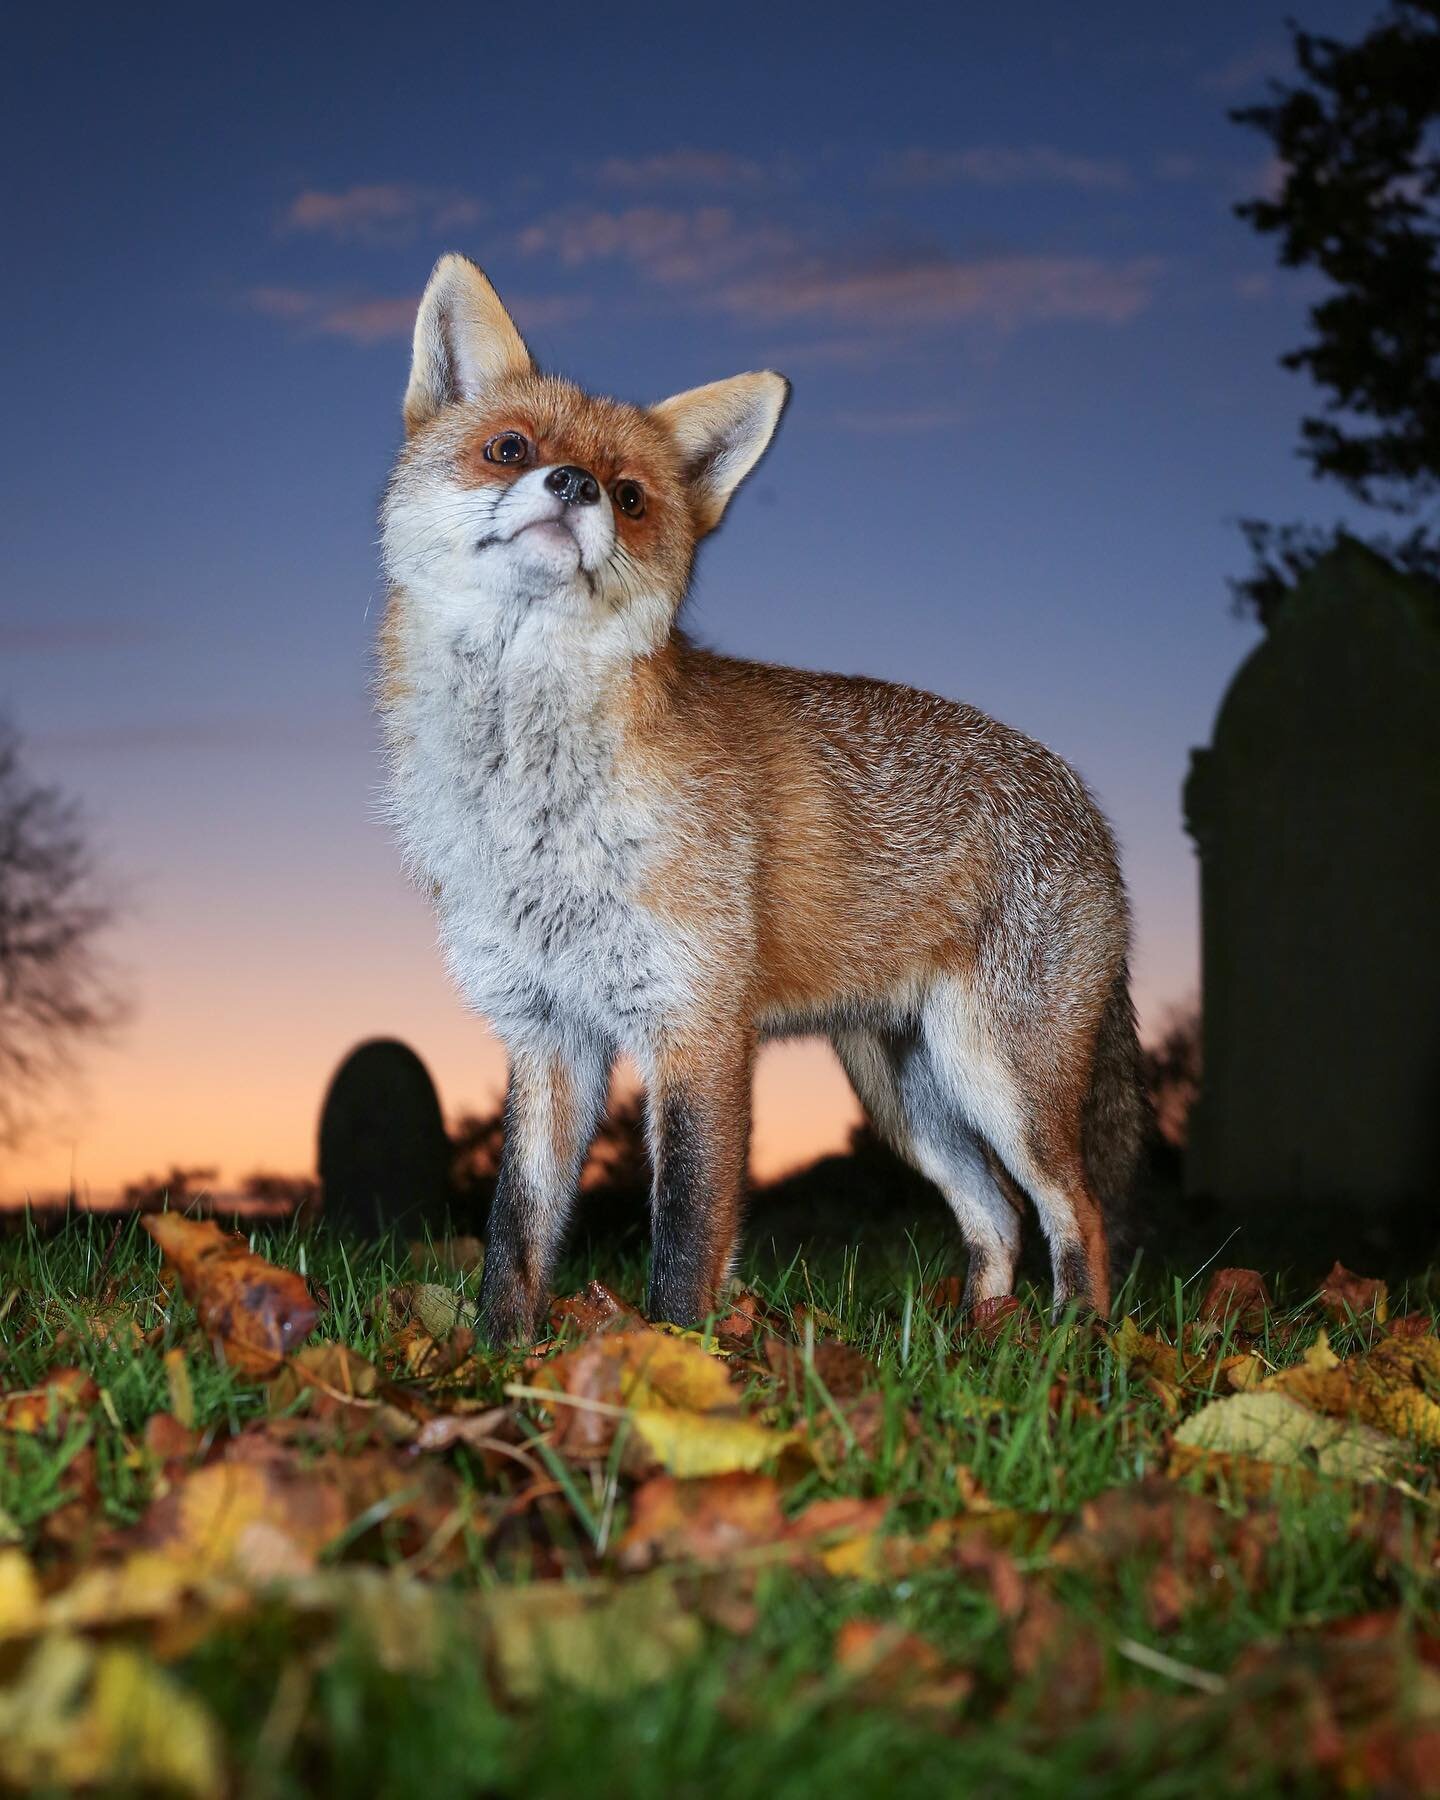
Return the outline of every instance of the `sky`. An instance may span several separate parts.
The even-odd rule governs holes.
[[[82,6],[59,0],[10,21],[3,88],[3,577],[0,581],[0,709],[22,730],[32,771],[81,798],[118,913],[108,950],[131,1002],[128,1024],[84,1062],[21,1152],[0,1162],[0,1196],[108,1189],[170,1163],[216,1165],[227,1183],[254,1169],[309,1170],[319,1101],[335,1064],[359,1038],[396,1034],[427,1060],[448,1114],[495,1103],[504,1054],[445,983],[426,906],[403,882],[375,804],[379,772],[367,688],[380,606],[374,511],[398,440],[413,309],[437,254],[462,249],[486,267],[542,361],[595,389],[642,401],[756,366],[782,369],[795,388],[778,440],[701,556],[687,624],[721,651],[908,681],[977,704],[1042,739],[1079,767],[1117,826],[1136,913],[1136,999],[1151,1030],[1197,991],[1196,869],[1178,801],[1191,747],[1206,741],[1224,685],[1257,638],[1231,611],[1225,580],[1245,568],[1236,519],[1344,516],[1294,454],[1306,388],[1278,366],[1316,295],[1230,209],[1276,181],[1265,140],[1225,117],[1289,67],[1284,16],[1351,37],[1377,8],[1332,0],[1074,4],[676,7]],[[843,1140],[855,1109],[826,1049],[769,1049],[757,1077],[755,1167],[768,1176]]]

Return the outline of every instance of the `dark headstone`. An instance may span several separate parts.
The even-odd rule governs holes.
[[[1202,889],[1203,1077],[1190,1127],[1185,1184],[1190,1192],[1227,1201],[1400,1203],[1436,1194],[1440,1157],[1440,606],[1433,589],[1404,578],[1359,544],[1346,544],[1315,565],[1228,688],[1209,749],[1195,751],[1185,793],[1186,822],[1199,850]]]
[[[353,1050],[337,1070],[324,1101],[319,1128],[319,1172],[327,1222],[372,1237],[392,1227],[411,1231],[442,1223],[452,1199],[451,1150],[434,1084],[419,1057],[400,1041],[372,1039]]]

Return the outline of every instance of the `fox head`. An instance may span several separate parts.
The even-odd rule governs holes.
[[[447,634],[463,638],[529,622],[547,636],[577,633],[634,655],[664,642],[685,594],[697,543],[720,522],[730,497],[770,443],[788,395],[788,382],[771,372],[745,374],[686,392],[648,408],[590,395],[565,380],[540,372],[494,289],[479,268],[463,257],[448,254],[436,265],[419,308],[404,416],[407,438],[388,489],[381,520],[386,573]]]

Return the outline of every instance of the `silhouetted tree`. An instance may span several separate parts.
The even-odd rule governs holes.
[[[1311,339],[1282,358],[1283,366],[1308,374],[1325,396],[1323,413],[1302,419],[1302,453],[1316,475],[1339,482],[1355,499],[1414,522],[1397,534],[1375,533],[1370,546],[1408,572],[1440,584],[1440,531],[1424,514],[1440,493],[1440,0],[1395,0],[1364,37],[1351,44],[1291,27],[1298,80],[1272,83],[1269,102],[1232,110],[1231,118],[1268,136],[1283,176],[1277,194],[1244,200],[1235,211],[1259,232],[1277,236],[1283,265],[1316,269],[1332,287],[1310,310]],[[1301,574],[1344,533],[1339,529],[1251,520],[1241,526],[1255,560],[1250,574],[1231,583],[1237,604],[1269,623]]]
[[[1201,1022],[1197,1007],[1174,1011],[1158,1039],[1146,1045],[1142,1053],[1142,1071],[1159,1135],[1172,1150],[1183,1149],[1187,1141],[1189,1115],[1199,1091],[1201,1072]]]
[[[140,1211],[156,1210],[165,1205],[178,1211],[208,1191],[217,1179],[219,1170],[210,1166],[186,1168],[176,1165],[163,1177],[146,1175],[124,1187],[122,1197],[125,1204]]]
[[[649,1187],[649,1162],[642,1100],[635,1096],[613,1102],[601,1123],[587,1159],[582,1184],[587,1189],[603,1188],[623,1193],[644,1193]],[[462,1114],[450,1132],[455,1190],[460,1197],[489,1197],[499,1166],[504,1136],[503,1107],[487,1114]]]
[[[95,875],[77,807],[54,788],[36,782],[25,770],[16,731],[0,720],[0,1143],[16,1143],[44,1086],[65,1070],[77,1045],[117,1024],[122,1008],[97,958],[96,943],[110,917]]]

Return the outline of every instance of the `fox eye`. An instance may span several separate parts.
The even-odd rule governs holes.
[[[633,480],[624,480],[617,483],[612,492],[614,501],[621,511],[631,518],[637,519],[644,515],[645,507],[645,495],[643,487]]]
[[[483,453],[485,460],[512,467],[521,465],[530,458],[530,446],[528,441],[520,432],[506,431],[495,436],[486,443]]]

